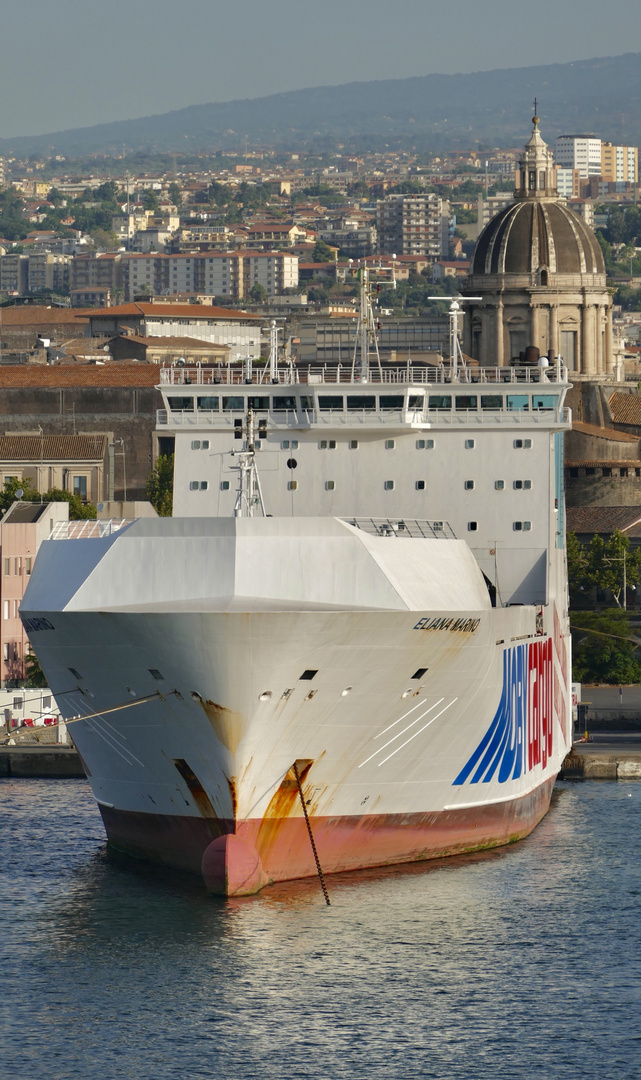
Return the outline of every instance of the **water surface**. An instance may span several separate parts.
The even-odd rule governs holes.
[[[0,913],[3,993],[0,997],[0,1074],[4,1080],[190,1080],[199,1077],[331,1080],[342,1078],[468,1078],[474,1080],[533,1077],[625,1080],[641,1074],[641,783],[559,783],[549,815],[528,840],[501,851],[393,870],[328,877],[332,906],[326,908],[317,881],[279,885],[254,898],[226,902],[206,896],[199,881],[107,854],[100,818],[85,781],[0,780]]]

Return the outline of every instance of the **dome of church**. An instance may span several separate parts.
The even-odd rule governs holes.
[[[479,237],[472,261],[471,274],[536,274],[543,269],[552,274],[605,274],[603,254],[595,235],[577,214],[557,199],[538,198],[518,201],[499,212],[488,224]]]

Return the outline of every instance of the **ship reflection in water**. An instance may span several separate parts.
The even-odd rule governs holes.
[[[87,785],[80,781],[6,781],[0,782],[3,817],[0,897],[3,932],[2,1076],[8,1080],[45,1075],[57,1080],[130,1077],[142,1080],[170,1077],[280,1078],[399,1077],[624,1077],[636,1075],[638,1016],[641,975],[638,917],[641,888],[641,784],[559,784],[548,815],[528,840],[487,854],[330,877],[331,908],[326,908],[317,880],[281,883],[252,898],[226,901],[206,896],[200,881],[107,853],[100,819]]]

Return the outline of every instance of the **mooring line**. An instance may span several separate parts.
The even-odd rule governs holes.
[[[330,901],[313,835],[305,801],[302,789],[300,777],[296,763],[294,763],[293,769],[296,780],[301,803],[306,824],[319,878],[321,886],[325,899],[327,905],[330,906]]]

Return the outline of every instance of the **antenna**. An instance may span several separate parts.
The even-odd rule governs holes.
[[[465,368],[465,363],[458,335],[458,317],[461,312],[461,302],[469,300],[482,300],[484,297],[472,296],[461,296],[459,295],[451,299],[449,310],[449,331],[451,375],[456,378],[458,369],[458,361]],[[436,296],[429,296],[428,299],[433,300],[444,300],[447,298]]]
[[[231,465],[232,469],[238,472],[238,485],[233,514],[234,517],[253,517],[255,509],[259,508],[262,516],[266,516],[262,492],[255,459],[255,420],[253,406],[249,404],[245,418],[236,418],[234,422],[234,439],[241,439],[245,436],[243,448],[238,455],[238,465]],[[267,418],[260,418],[258,422],[258,439],[266,438]],[[232,449],[231,456],[236,456]]]
[[[369,364],[370,338],[373,338],[375,354],[379,375],[382,379],[382,370],[378,346],[377,329],[373,316],[372,305],[369,293],[368,274],[367,265],[359,271],[361,285],[360,290],[360,303],[352,363],[352,377],[354,381],[360,381],[365,383],[369,381],[370,368]]]

